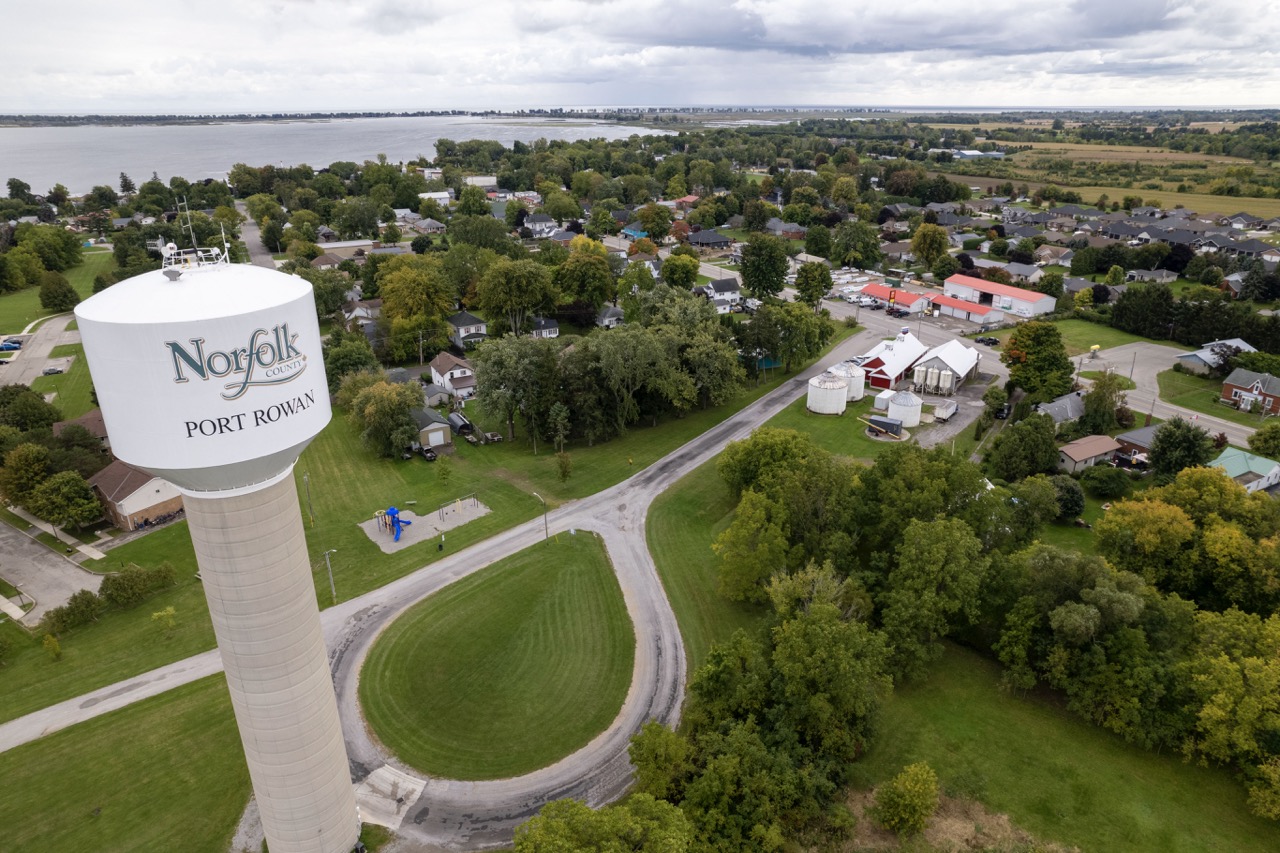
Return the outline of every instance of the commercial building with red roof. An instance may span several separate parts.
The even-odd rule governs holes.
[[[922,311],[928,302],[928,296],[911,292],[901,288],[891,288],[885,285],[877,283],[868,283],[860,291],[860,295],[869,296],[887,304],[892,300],[894,306],[916,313]]]
[[[1009,315],[1028,318],[1050,313],[1055,309],[1056,300],[1052,296],[1012,286],[960,274],[955,274],[944,281],[944,295],[981,306],[989,306]]]
[[[929,297],[936,313],[977,323],[998,323],[1003,321],[1004,315],[1002,311],[989,305],[984,305],[942,294]]]

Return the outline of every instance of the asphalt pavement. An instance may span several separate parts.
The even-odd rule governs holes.
[[[4,337],[16,337],[23,341],[23,348],[15,353],[0,369],[0,381],[4,384],[24,384],[29,386],[47,368],[53,366],[61,367],[64,371],[69,368],[72,359],[68,356],[50,360],[50,352],[57,346],[64,344],[75,344],[80,342],[80,332],[65,329],[75,318],[70,313],[50,316],[32,333]]]
[[[101,576],[91,573],[50,550],[8,524],[0,523],[0,576],[34,601],[35,605],[21,620],[22,624],[31,627],[37,625],[47,610],[65,604],[75,592],[86,588],[97,593],[101,583]]]

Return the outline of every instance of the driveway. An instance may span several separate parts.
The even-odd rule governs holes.
[[[0,523],[0,576],[36,601],[36,606],[20,621],[29,628],[37,624],[47,610],[65,604],[74,593],[85,588],[97,592],[101,583],[101,577],[82,569],[51,551],[8,524]]]
[[[262,245],[259,225],[248,217],[247,209],[243,201],[235,201],[235,209],[247,218],[240,227],[242,240],[248,249],[252,264],[275,270],[276,265],[271,253]]]

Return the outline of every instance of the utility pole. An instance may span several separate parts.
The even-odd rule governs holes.
[[[423,336],[423,332],[420,330],[418,334],[419,340],[418,342],[419,344],[418,348],[419,352],[419,365],[422,366],[424,362],[423,347],[424,343]]]
[[[330,549],[324,553],[331,589],[332,603],[336,605],[336,587],[334,583],[334,578],[330,561],[330,556],[332,553],[336,553],[336,549]]]
[[[532,495],[535,497],[542,503],[544,512],[544,539],[549,542],[549,529],[547,519],[547,506],[545,500],[536,492]]]

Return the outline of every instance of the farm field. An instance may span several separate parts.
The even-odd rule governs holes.
[[[635,637],[615,575],[601,541],[593,534],[579,533],[534,546],[448,587],[404,613],[381,636],[370,651],[360,682],[360,700],[373,733],[404,763],[432,775],[460,779],[506,778],[544,767],[584,746],[614,719],[626,695],[634,666]]]
[[[1230,165],[1255,166],[1253,160],[1225,155],[1212,155],[1195,152],[1175,151],[1167,148],[1123,145],[1106,145],[1049,141],[1010,143],[1020,146],[1030,146],[1033,150],[1029,152],[1018,152],[1012,159],[1019,160],[1055,154],[1078,160],[1114,161],[1187,162],[1201,162]]]

